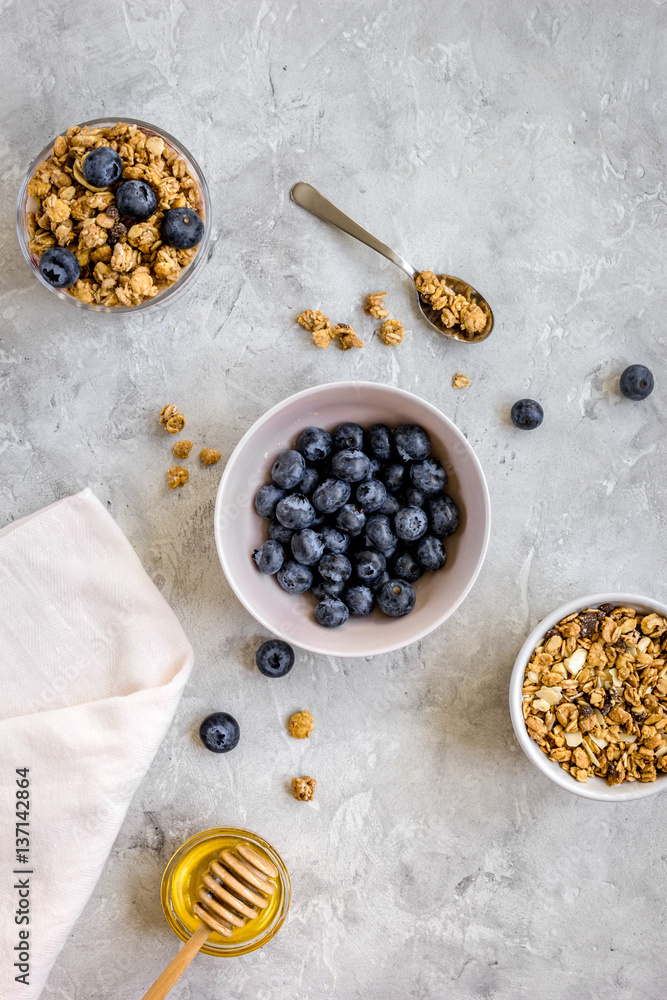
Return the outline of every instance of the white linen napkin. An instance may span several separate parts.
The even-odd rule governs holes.
[[[0,530],[0,928],[0,1000],[36,1000],[52,966],[96,884],[131,799],[170,724],[193,663],[193,651],[174,614],[147,575],[127,539],[92,492],[88,489]],[[19,826],[18,845],[15,824],[27,821],[27,847],[22,840],[26,827]]]

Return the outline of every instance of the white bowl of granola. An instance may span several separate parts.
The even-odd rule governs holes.
[[[547,616],[530,633],[516,658],[510,682],[510,711],[515,734],[526,755],[541,772],[565,790],[589,799],[612,802],[641,798],[667,789],[667,604],[634,594],[604,593],[572,600]]]
[[[190,153],[165,130],[136,119],[102,118],[72,126],[50,142],[32,162],[22,182],[17,202],[17,233],[22,252],[42,286],[76,306],[100,312],[125,312],[173,301],[193,279],[205,259],[211,228],[210,196],[203,173]],[[165,211],[175,208],[194,210],[203,221],[203,236],[195,246],[184,250],[167,244],[162,240],[161,225]],[[153,216],[136,223],[120,216],[115,200],[116,188],[126,180],[145,182],[155,193]],[[81,167],[87,153],[101,145],[110,146],[118,153],[123,170],[119,179],[105,188],[92,188],[82,176]],[[40,257],[52,247],[68,249],[77,258],[80,269],[78,280],[66,287],[57,287],[40,273]]]

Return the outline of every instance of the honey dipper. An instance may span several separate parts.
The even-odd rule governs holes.
[[[267,878],[277,878],[279,874],[277,869],[253,850],[249,844],[240,841],[233,850],[225,849],[209,865],[198,891],[199,902],[195,903],[193,912],[201,921],[199,928],[184,945],[145,994],[142,1000],[163,1000],[201,949],[212,932],[229,937],[239,928],[259,915],[259,911],[266,908],[277,888]]]

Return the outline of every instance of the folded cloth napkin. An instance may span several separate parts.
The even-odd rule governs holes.
[[[193,651],[177,619],[143,569],[129,542],[93,493],[88,489],[0,530],[0,932],[0,1000],[37,999],[52,966],[94,888],[135,791],[150,764],[171,721],[192,666]]]

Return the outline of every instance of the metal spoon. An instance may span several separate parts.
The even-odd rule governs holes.
[[[400,268],[415,282],[419,272],[398,254],[347,216],[309,184],[305,182],[297,182],[291,190],[291,197],[294,202],[314,215],[330,223],[375,250]],[[417,292],[419,308],[423,316],[438,332],[456,340],[467,343],[478,343],[486,339],[492,331],[494,323],[493,313],[488,303],[478,291],[461,279],[448,274],[438,274],[437,277],[451,288],[454,292],[463,296],[479,306],[486,315],[486,324],[479,332],[470,334],[460,326],[448,328],[442,322],[439,311],[434,310]]]

